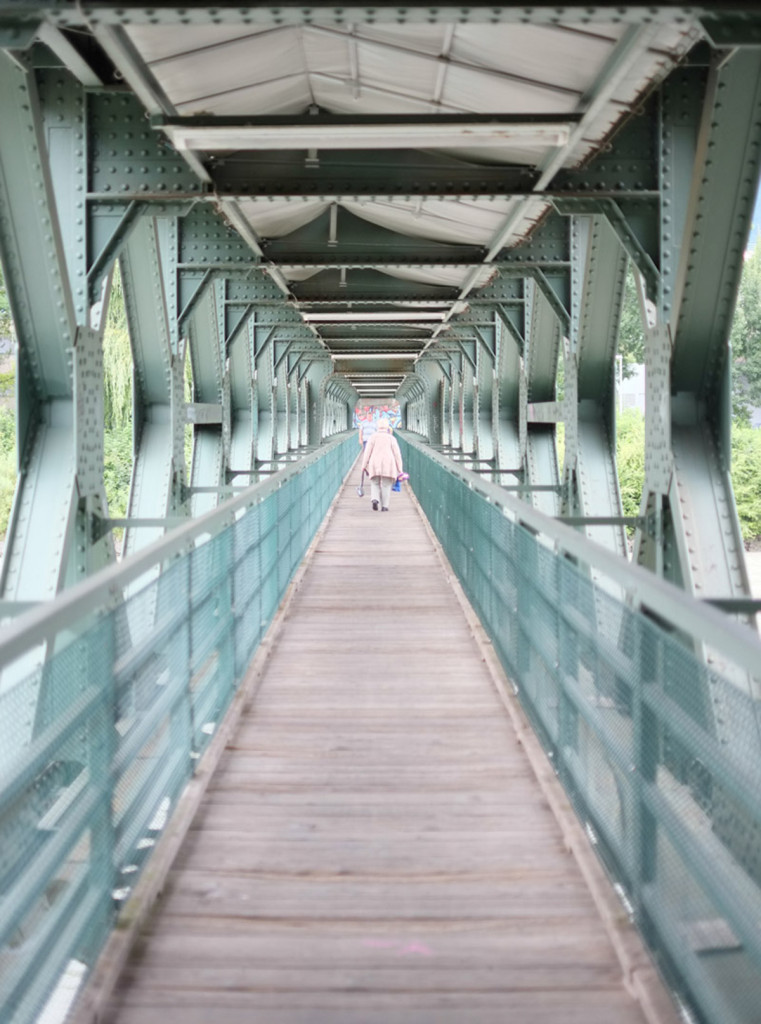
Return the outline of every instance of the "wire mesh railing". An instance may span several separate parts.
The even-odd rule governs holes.
[[[499,489],[469,474],[409,436],[401,438],[411,485],[484,627],[590,837],[614,879],[623,902],[682,1001],[686,1018],[714,1024],[758,1024],[761,1014],[761,643],[753,628],[734,621]]]
[[[222,718],[291,580],[356,454],[354,433],[341,437],[145,549],[16,620],[0,638],[0,1020],[9,1024],[27,1024],[50,1012],[51,1000],[67,1001],[60,991],[75,988],[92,966],[194,770]]]

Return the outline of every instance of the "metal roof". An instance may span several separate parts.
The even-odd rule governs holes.
[[[165,134],[217,191],[219,207],[248,240],[290,299],[345,303],[350,299],[440,299],[446,304],[438,323],[426,329],[430,340],[463,306],[468,296],[491,281],[499,256],[530,234],[551,205],[545,192],[559,170],[580,166],[700,38],[700,27],[689,18],[632,22],[591,20],[567,10],[558,23],[372,23],[368,20],[300,24],[234,23],[229,12],[221,24],[151,24],[148,18],[118,27],[105,23],[94,26],[95,35]],[[453,186],[417,195],[413,184],[431,167]],[[477,193],[457,183],[480,176],[500,186]],[[321,167],[320,194],[309,184]],[[502,180],[524,183],[512,193]],[[315,328],[329,344],[330,332],[321,325]],[[227,176],[227,187],[219,189],[217,175]],[[407,195],[400,180],[414,182]]]

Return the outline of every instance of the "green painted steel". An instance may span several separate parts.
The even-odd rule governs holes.
[[[761,960],[761,688],[756,675],[761,665],[761,643],[753,630],[734,622],[491,485],[481,483],[407,435],[401,438],[412,487],[484,626],[595,847],[619,887],[623,904],[652,948],[664,973],[699,1019],[714,1024],[751,1024],[758,1020],[758,982]],[[713,727],[716,708],[724,719],[726,740]]]
[[[66,970],[73,975],[92,965],[126,901],[237,688],[339,486],[357,455],[354,432],[339,438],[128,559],[13,622],[0,646],[0,834],[0,1019],[9,1024],[34,1022]],[[56,652],[32,673],[23,671],[26,660],[43,645]]]
[[[134,369],[133,408],[133,440],[134,456],[128,507],[128,516],[139,519],[187,514],[184,491],[185,479],[184,440],[185,404],[184,387],[185,345],[180,345],[176,330],[177,295],[164,283],[173,280],[176,263],[176,236],[173,217],[161,226],[158,218],[142,215],[137,219],[124,243],[120,263]],[[124,553],[131,554],[162,536],[161,526],[150,529],[126,529]]]

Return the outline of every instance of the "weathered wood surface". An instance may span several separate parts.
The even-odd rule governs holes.
[[[476,643],[409,495],[394,495],[390,513],[373,513],[348,485],[315,555],[265,672],[259,693],[222,760],[146,934],[109,1006],[108,1024],[464,1024],[505,1024],[642,1024],[644,1016],[622,985],[621,970],[588,891],[516,738]]]

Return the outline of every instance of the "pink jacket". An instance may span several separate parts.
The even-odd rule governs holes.
[[[364,451],[361,469],[366,469],[370,477],[381,476],[396,479],[403,471],[401,451],[395,438],[388,432],[379,430],[370,437]]]

